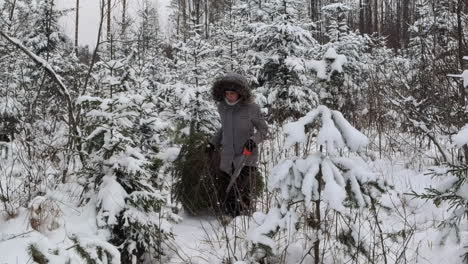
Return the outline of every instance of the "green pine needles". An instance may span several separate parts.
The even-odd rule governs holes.
[[[174,163],[174,170],[176,181],[174,188],[174,192],[177,200],[181,202],[184,208],[191,214],[196,215],[207,209],[215,209],[218,201],[222,198],[217,196],[218,190],[222,186],[216,175],[216,165],[219,160],[219,154],[206,152],[207,137],[202,133],[192,131],[183,144],[181,150],[177,159]]]

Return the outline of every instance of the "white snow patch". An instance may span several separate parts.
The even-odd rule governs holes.
[[[468,144],[468,124],[467,124],[452,138],[457,147],[461,147],[460,148],[464,145]]]

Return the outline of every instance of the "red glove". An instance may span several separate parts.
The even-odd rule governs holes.
[[[251,139],[250,139],[244,144],[244,148],[248,150],[249,152],[253,152],[257,146],[257,144]]]

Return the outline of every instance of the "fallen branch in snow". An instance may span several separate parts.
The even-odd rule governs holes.
[[[0,242],[3,242],[14,239],[21,236],[31,233],[32,232],[36,230],[31,230],[26,232],[25,232],[9,237],[5,239],[1,239]]]

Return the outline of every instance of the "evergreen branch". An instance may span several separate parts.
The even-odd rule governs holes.
[[[49,263],[49,261],[45,255],[39,250],[37,244],[33,243],[28,246],[28,254],[32,257],[33,261],[39,264],[45,264]]]

